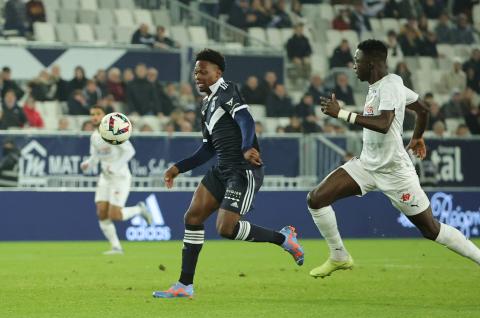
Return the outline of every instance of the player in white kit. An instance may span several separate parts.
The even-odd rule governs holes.
[[[359,44],[355,56],[354,68],[360,81],[368,81],[370,85],[364,108],[363,116],[341,109],[333,94],[331,99],[321,100],[322,111],[326,114],[363,127],[363,147],[360,158],[354,158],[335,170],[308,194],[307,201],[309,210],[317,227],[329,246],[330,257],[324,264],[312,270],[309,274],[314,277],[328,277],[333,271],[353,268],[354,261],[344,246],[338,230],[335,215],[331,204],[342,198],[355,195],[362,196],[371,191],[376,190],[382,191],[390,200],[394,206],[407,216],[412,223],[417,227],[425,238],[435,241],[462,255],[480,264],[480,250],[458,230],[433,218],[428,197],[422,189],[416,172],[407,152],[409,149],[422,160],[426,154],[426,148],[422,137],[428,121],[428,109],[418,99],[418,95],[405,87],[401,78],[394,74],[389,74],[386,62],[387,48],[383,42],[376,40],[368,40]],[[405,108],[415,111],[417,115],[416,124],[412,138],[406,150],[403,145],[402,132]]]
[[[101,171],[95,195],[95,200],[100,228],[111,245],[111,250],[104,252],[104,254],[123,254],[123,249],[118,238],[113,221],[125,221],[137,215],[143,216],[149,225],[152,221],[151,215],[143,202],[139,202],[136,206],[128,207],[124,207],[130,191],[131,181],[131,174],[127,163],[134,157],[135,151],[130,141],[127,141],[119,145],[112,145],[103,140],[98,130],[98,126],[105,115],[104,109],[98,106],[93,106],[90,110],[91,121],[96,128],[90,139],[90,157],[81,164],[81,170],[87,171],[93,168],[100,162],[101,166]]]

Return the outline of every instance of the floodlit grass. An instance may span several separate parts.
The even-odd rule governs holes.
[[[296,266],[291,256],[276,246],[267,244],[223,241],[209,241],[204,245],[197,269],[194,299],[155,299],[150,296],[153,290],[166,288],[178,279],[182,242],[124,243],[125,256],[105,256],[100,254],[108,245],[103,242],[0,243],[0,317],[14,318],[45,317],[172,317],[356,317],[480,317],[480,271],[477,265],[436,244],[419,239],[415,240],[351,240],[346,243],[356,262],[355,270],[338,272],[324,279],[312,279],[308,274],[310,269],[321,264],[327,256],[327,248],[322,240],[303,240],[307,258],[303,267]]]

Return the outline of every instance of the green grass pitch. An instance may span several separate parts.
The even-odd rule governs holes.
[[[100,254],[107,246],[107,242],[9,243],[0,243],[0,318],[61,317],[249,317],[257,318],[274,317],[436,317],[480,317],[480,271],[477,265],[436,244],[419,239],[415,240],[347,240],[346,243],[356,262],[356,269],[338,272],[324,279],[314,279],[308,276],[309,270],[322,262],[327,254],[327,248],[321,240],[302,240],[307,254],[304,266],[296,266],[291,256],[276,246],[267,244],[223,241],[207,241],[200,256],[195,286],[196,294],[195,299],[152,299],[151,294],[154,289],[164,289],[177,280],[180,266],[181,242],[124,243],[126,254],[122,256],[104,256]]]

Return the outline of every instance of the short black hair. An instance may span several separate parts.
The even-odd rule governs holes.
[[[207,61],[217,65],[223,73],[225,70],[225,58],[220,52],[207,48],[206,48],[196,54],[196,61]]]
[[[368,39],[358,44],[357,48],[362,51],[365,55],[369,56],[369,57],[377,60],[386,61],[388,53],[388,51],[387,47],[383,41],[372,39]]]

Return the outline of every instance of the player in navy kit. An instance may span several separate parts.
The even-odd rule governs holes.
[[[295,230],[292,226],[287,226],[278,232],[252,224],[241,219],[251,208],[254,197],[262,184],[264,175],[260,151],[255,133],[254,121],[235,84],[223,80],[222,75],[225,69],[225,61],[222,54],[209,48],[197,53],[194,74],[196,83],[200,92],[207,94],[202,103],[202,124],[203,142],[201,147],[190,157],[176,163],[165,172],[164,179],[167,187],[171,189],[175,177],[205,163],[217,153],[218,163],[209,170],[196,190],[184,218],[185,222],[184,246],[182,252],[182,268],[179,281],[168,290],[154,292],[153,296],[158,298],[193,297],[193,281],[197,260],[204,241],[204,221],[218,209],[216,225],[218,233],[224,238],[254,242],[269,242],[281,246],[292,255],[298,265],[302,265],[304,257],[303,249],[297,242]]]

